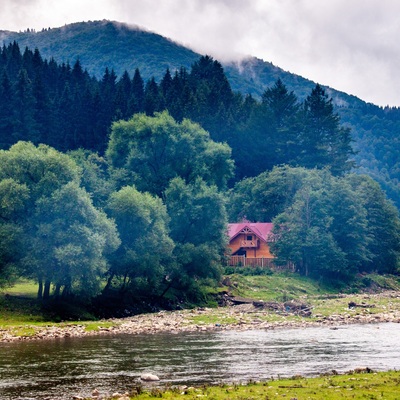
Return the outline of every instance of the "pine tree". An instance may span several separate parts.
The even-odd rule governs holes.
[[[262,96],[262,104],[265,111],[269,116],[268,124],[272,125],[272,137],[268,139],[273,143],[275,148],[274,153],[274,165],[283,164],[293,164],[293,162],[298,150],[297,146],[298,118],[299,104],[298,106],[297,98],[293,92],[289,92],[286,87],[279,78],[274,86],[266,90]]]
[[[201,124],[211,135],[214,140],[222,141],[227,140],[234,125],[233,109],[234,103],[234,95],[223,69],[222,65],[208,56],[202,56],[199,61],[193,64],[189,77],[189,82],[193,91],[195,99],[193,111],[188,117]]]
[[[147,116],[153,116],[155,112],[163,110],[162,103],[162,98],[158,86],[153,76],[147,83],[145,89],[144,110]]]
[[[39,135],[37,140],[42,143],[47,143],[47,136],[50,130],[52,129],[51,124],[51,116],[52,112],[50,103],[48,98],[47,91],[44,85],[40,72],[38,71],[34,80],[33,85],[33,94],[35,98],[35,106],[34,117],[36,122]]]
[[[193,115],[194,105],[194,99],[193,92],[190,87],[189,82],[189,75],[187,71],[184,67],[181,67],[179,71],[176,71],[171,83],[170,94],[169,99],[166,104],[166,107],[175,120],[180,122],[186,117],[190,117],[190,115]]]
[[[129,114],[132,115],[136,113],[144,112],[144,99],[145,95],[144,90],[144,82],[140,74],[139,69],[136,69],[132,81],[132,93],[131,97],[129,101]]]
[[[36,101],[33,92],[32,82],[29,78],[26,70],[22,69],[19,73],[17,82],[16,82],[14,91],[15,95],[13,103],[14,113],[13,112],[14,120],[14,126],[13,137],[15,142],[21,140],[28,140],[38,144],[38,135],[37,124],[35,120],[35,115]]]
[[[116,92],[115,107],[116,111],[115,114],[116,120],[123,119],[127,119],[131,116],[129,108],[129,101],[132,95],[132,82],[130,78],[129,73],[125,70],[122,76],[117,84]]]
[[[163,99],[163,108],[168,108],[168,104],[172,102],[174,94],[173,87],[173,81],[169,70],[168,68],[163,78],[160,83],[160,89]]]
[[[350,170],[353,166],[353,162],[349,160],[349,157],[354,154],[351,145],[350,129],[340,126],[340,118],[333,110],[332,99],[329,99],[323,88],[318,83],[305,101],[303,108],[303,128],[300,135],[300,143],[302,150],[298,160],[300,165],[310,168],[319,168],[330,167],[331,171],[334,175],[339,175]]]
[[[69,82],[66,82],[64,89],[57,103],[57,112],[56,116],[57,122],[57,128],[54,137],[49,138],[49,144],[58,150],[65,151],[73,148],[74,137],[72,104],[73,104],[73,94]]]
[[[13,101],[14,95],[11,83],[7,73],[4,69],[3,72],[0,87],[0,149],[6,149],[12,144],[14,140],[12,136],[13,132]]]
[[[11,81],[12,81],[17,78],[18,74],[22,67],[22,57],[18,43],[14,41],[13,43],[10,43],[7,49],[7,62],[8,60],[7,68]]]

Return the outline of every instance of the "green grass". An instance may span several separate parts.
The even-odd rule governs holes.
[[[200,325],[215,324],[225,325],[238,323],[239,319],[235,317],[226,315],[222,312],[218,312],[218,310],[214,310],[216,311],[212,314],[197,315],[189,318],[189,319],[192,323]]]
[[[139,400],[148,400],[156,398],[171,400],[184,398],[190,400],[197,400],[204,397],[210,400],[267,400],[282,399],[301,400],[305,399],[324,400],[350,399],[355,400],[398,400],[400,396],[400,372],[396,371],[374,373],[356,373],[352,372],[344,375],[331,375],[305,379],[301,376],[288,379],[271,380],[259,383],[249,383],[245,385],[237,384],[222,384],[218,386],[205,386],[197,388],[178,389],[172,388],[165,390],[155,388],[130,397]]]
[[[37,297],[38,285],[34,281],[23,279],[19,279],[16,284],[9,288],[0,289],[0,294],[7,294],[11,295],[27,297],[31,298],[35,298]]]
[[[28,323],[28,324],[44,322],[46,319],[42,312],[40,304],[35,299],[23,298],[15,296],[8,296],[0,295],[0,327],[24,324]]]
[[[105,321],[97,321],[93,322],[83,322],[85,323],[80,322],[81,325],[82,323],[85,327],[85,330],[88,332],[94,332],[103,329],[107,329],[116,326],[116,324],[111,322]]]
[[[382,298],[364,293],[355,293],[345,296],[339,293],[333,289],[311,279],[294,274],[274,272],[267,275],[252,275],[233,274],[229,276],[231,283],[230,287],[223,287],[209,286],[208,291],[209,296],[213,300],[208,304],[214,308],[205,312],[188,317],[190,324],[203,325],[232,325],[245,321],[249,322],[254,318],[268,322],[291,321],[296,322],[302,319],[295,315],[282,315],[273,311],[263,310],[254,314],[234,312],[234,308],[226,310],[215,307],[217,292],[228,291],[233,295],[268,302],[285,302],[293,299],[299,302],[304,303],[312,309],[312,316],[306,319],[310,321],[334,315],[350,316],[381,313],[400,310],[400,299],[395,296]],[[84,324],[86,331],[93,331],[113,327],[112,323],[97,322],[94,317],[76,305],[67,303],[62,305],[63,309],[54,310],[50,308],[44,309],[41,302],[36,299],[37,286],[33,281],[21,280],[11,288],[7,288],[0,291],[0,329],[9,329],[20,332],[22,336],[32,334],[33,330],[50,322],[55,323],[66,321],[70,324]],[[372,275],[361,276],[347,291],[351,293],[371,286],[375,289],[379,287],[400,291],[400,277]],[[349,309],[348,305],[350,301],[360,304],[369,305],[372,307]]]
[[[316,296],[325,293],[329,294],[334,293],[333,289],[322,285],[311,279],[294,274],[282,273],[274,273],[271,275],[259,275],[255,276],[235,274],[229,276],[234,286],[228,289],[235,295],[257,300],[270,301],[285,301],[302,298],[306,295]]]
[[[28,336],[34,334],[32,326],[40,326],[46,323],[49,319],[43,311],[40,302],[36,299],[37,293],[37,284],[29,280],[21,279],[13,286],[9,288],[3,288],[0,292],[0,329],[8,328],[9,329],[18,336]]]

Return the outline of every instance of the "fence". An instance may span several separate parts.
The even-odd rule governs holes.
[[[231,256],[228,260],[228,265],[231,266],[241,266],[245,267],[249,266],[253,267],[272,268],[274,267],[273,260],[273,258],[261,257],[254,258],[250,257],[247,257],[243,255],[241,256],[235,255],[237,256]]]

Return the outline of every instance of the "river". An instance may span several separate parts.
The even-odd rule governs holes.
[[[159,385],[174,384],[194,385],[203,383],[242,382],[250,380],[264,380],[272,377],[300,375],[311,376],[334,370],[342,372],[359,367],[369,367],[375,370],[400,369],[400,347],[398,343],[400,336],[400,324],[385,323],[383,324],[351,325],[337,327],[318,327],[303,329],[289,329],[238,331],[222,331],[176,334],[99,336],[41,341],[32,341],[0,344],[0,396],[1,400],[52,399],[71,399],[73,395],[89,396],[94,388],[105,394],[111,394],[116,391],[129,391],[143,372],[152,372],[160,377]]]

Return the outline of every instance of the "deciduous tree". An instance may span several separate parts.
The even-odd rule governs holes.
[[[115,219],[121,239],[121,245],[118,251],[113,255],[107,288],[109,288],[115,275],[123,279],[121,290],[130,289],[131,293],[136,291],[136,295],[144,293],[148,296],[157,294],[166,274],[168,274],[168,266],[171,262],[171,258],[174,245],[168,233],[168,225],[169,219],[166,208],[160,199],[148,193],[142,193],[132,186],[128,186],[112,194],[107,207],[111,216]]]
[[[147,191],[158,196],[163,197],[166,188],[171,180],[180,176],[187,183],[193,182],[197,177],[201,177],[209,184],[215,184],[221,189],[225,187],[233,171],[233,162],[230,157],[230,148],[225,144],[217,143],[211,140],[209,134],[198,125],[188,120],[177,123],[166,111],[151,117],[141,114],[134,115],[129,121],[120,121],[113,124],[109,145],[106,154],[113,167],[122,168],[130,174],[130,180],[126,183],[133,184],[141,191]]]

